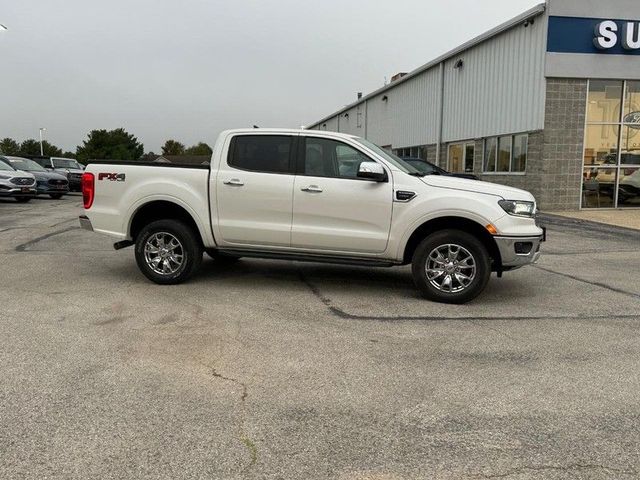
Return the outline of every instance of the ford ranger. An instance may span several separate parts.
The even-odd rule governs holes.
[[[85,212],[80,218],[81,227],[114,237],[116,249],[134,245],[136,262],[144,275],[157,284],[175,284],[185,281],[199,268],[204,251],[220,263],[249,257],[387,267],[411,264],[415,284],[428,299],[448,303],[468,302],[483,291],[493,272],[501,273],[537,262],[545,231],[536,225],[536,203],[530,192],[495,184],[445,176],[428,176],[367,140],[350,135],[314,130],[255,129],[225,131],[218,136],[209,165],[150,164],[132,161],[93,162],[88,165],[81,181]]]

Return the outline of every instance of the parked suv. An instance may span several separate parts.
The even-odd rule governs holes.
[[[67,178],[61,174],[51,171],[49,171],[34,161],[29,159],[19,157],[7,156],[0,156],[0,161],[7,163],[15,169],[31,173],[35,177],[36,181],[37,194],[48,194],[51,198],[56,199],[60,198],[69,191],[68,182]]]
[[[55,157],[33,157],[32,159],[42,166],[49,170],[52,170],[63,175],[68,179],[70,191],[81,191],[81,179],[84,168],[81,164],[74,159]]]
[[[9,164],[4,162],[0,162],[0,197],[11,197],[15,198],[17,202],[27,202],[36,196],[36,182],[34,177],[31,173],[16,170]]]

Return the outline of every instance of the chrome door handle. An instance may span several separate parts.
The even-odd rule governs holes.
[[[305,187],[301,189],[303,192],[314,193],[322,193],[323,191],[322,189],[315,185],[310,185],[312,186]]]
[[[238,179],[232,179],[223,181],[224,186],[225,185],[234,186],[244,186],[244,183],[242,182]]]

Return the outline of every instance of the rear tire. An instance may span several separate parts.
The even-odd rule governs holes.
[[[433,301],[452,304],[461,304],[469,302],[475,298],[485,289],[491,274],[491,260],[486,248],[477,238],[470,234],[459,230],[443,230],[430,235],[421,242],[415,251],[412,262],[412,271],[415,284],[426,298]]]
[[[31,199],[31,197],[15,197],[16,202],[21,203],[26,203],[30,201]]]
[[[57,200],[62,198],[63,194],[49,194],[49,195],[52,199]]]
[[[165,285],[182,283],[190,278],[198,269],[202,263],[203,248],[200,240],[192,228],[182,222],[170,219],[155,221],[145,226],[136,238],[135,251],[136,261],[141,272],[149,279],[155,283]]]

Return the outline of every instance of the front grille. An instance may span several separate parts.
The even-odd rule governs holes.
[[[43,187],[47,186],[47,181],[45,180],[39,180],[38,179],[37,184],[39,187]]]
[[[35,183],[35,179],[29,178],[21,177],[11,178],[10,182],[16,185],[27,186],[33,185]]]
[[[68,181],[67,180],[59,179],[52,179],[48,181],[48,184],[52,186],[56,186],[67,185],[68,183]]]

